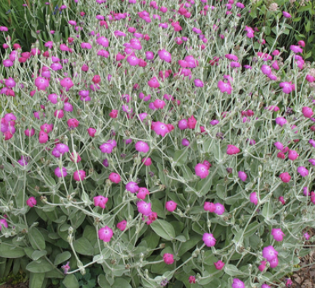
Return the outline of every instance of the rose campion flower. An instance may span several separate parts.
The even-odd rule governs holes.
[[[258,199],[257,194],[256,192],[252,192],[250,195],[250,202],[254,204],[255,205],[259,204],[258,203]]]
[[[215,268],[218,270],[222,270],[223,266],[224,268],[225,263],[220,260],[216,261],[218,262],[214,262]]]
[[[297,168],[297,172],[303,177],[305,177],[309,175],[309,173],[308,168],[307,170],[304,166],[300,166]]]
[[[270,245],[270,246],[265,247],[262,252],[262,256],[268,260],[266,261],[270,261],[269,262],[274,259],[277,258],[278,253],[274,248],[274,247]]]
[[[295,90],[295,86],[296,85],[292,84],[292,82],[282,82],[278,85],[282,88],[282,90],[285,94],[289,94],[293,91],[291,90]]]
[[[209,169],[208,171],[207,166],[201,163],[198,163],[195,167],[195,174],[201,178],[201,179],[206,178],[209,174]]]
[[[96,195],[93,199],[94,203],[94,206],[97,206],[103,209],[107,208],[106,207],[106,203],[108,202],[108,198],[101,195],[97,196]]]
[[[35,198],[36,197],[30,197],[26,202],[27,205],[32,208],[33,207],[37,204],[37,202]]]
[[[203,236],[202,241],[203,239],[204,243],[207,247],[211,247],[215,246],[216,242],[216,240],[213,236],[213,234],[208,233],[204,233]]]
[[[224,205],[220,203],[216,203],[214,204],[215,208],[214,213],[218,215],[222,215],[225,211]]]
[[[168,210],[166,211],[173,212],[175,209],[176,211],[177,206],[177,205],[178,204],[173,201],[168,201],[167,203],[166,201],[165,208]]]
[[[274,237],[275,241],[279,242],[283,241],[283,236],[285,236],[285,235],[281,230],[280,228],[273,228],[271,232],[271,235]]]
[[[125,230],[127,225],[127,221],[125,220],[122,221],[117,224],[117,228],[122,231],[124,231]]]
[[[291,177],[288,172],[283,172],[285,173],[281,173],[279,176],[281,180],[285,183],[288,183],[290,181]]]
[[[299,154],[294,150],[289,150],[288,154],[288,158],[293,161],[297,159],[299,156]]]
[[[270,286],[266,284],[262,284],[261,288],[272,288]]]
[[[277,149],[279,150],[283,150],[284,147],[282,143],[280,142],[275,142],[274,144]]]
[[[125,189],[126,187],[126,190],[132,193],[134,193],[138,192],[139,188],[137,183],[135,182],[130,181],[130,182],[127,183]]]
[[[99,229],[98,234],[99,239],[104,241],[105,242],[110,242],[111,239],[113,235],[113,230],[107,226],[104,227]]]
[[[190,284],[196,283],[196,277],[194,276],[189,276],[188,280]]]
[[[239,153],[240,151],[241,150],[237,147],[233,145],[227,145],[227,154],[230,155],[234,155]]]
[[[146,166],[150,166],[152,163],[152,162],[151,158],[147,157],[148,158],[144,158],[140,161]]]
[[[135,145],[135,149],[139,152],[141,152],[145,153],[149,152],[150,148],[148,144],[142,141],[138,141]]]
[[[247,174],[245,172],[241,171],[239,171],[238,173],[238,177],[242,180],[241,181],[245,182],[247,178]]]
[[[232,288],[245,288],[245,286],[244,282],[243,282],[239,279],[237,278],[235,278],[233,279]]]
[[[278,258],[277,257],[269,261],[270,267],[271,268],[276,268],[278,265]]]
[[[311,118],[313,115],[314,114],[311,108],[310,107],[306,107],[306,106],[302,108],[302,112],[304,116],[304,117],[309,118]]]
[[[276,121],[276,124],[280,125],[282,128],[287,122],[287,120],[283,117],[277,117],[275,121]]]
[[[230,83],[228,81],[227,83],[220,80],[218,83],[218,87],[223,94],[225,92],[230,95],[233,89],[232,88]]]
[[[209,211],[210,213],[214,213],[216,209],[216,205],[213,203],[209,202],[205,202],[204,205],[204,209],[205,211]]]
[[[311,239],[310,238],[310,236],[307,232],[303,234],[303,237],[307,240]]]
[[[59,168],[58,166],[54,171],[55,175],[59,178],[66,177],[67,175],[67,171],[65,167]]]
[[[3,225],[5,228],[8,228],[8,224],[6,220],[7,219],[0,219],[0,232],[1,230]]]
[[[148,203],[144,201],[139,201],[137,204],[138,212],[144,215],[145,216],[149,216],[152,212],[151,207],[151,203]]]
[[[261,263],[258,267],[258,269],[262,272],[263,272],[266,266],[267,261],[266,263],[266,261],[261,261]]]
[[[120,175],[116,173],[112,173],[114,172],[110,173],[109,178],[110,181],[117,184],[121,181]]]
[[[163,256],[163,262],[164,260],[165,264],[170,265],[174,263],[174,258],[173,254],[167,253],[166,252]]]
[[[150,194],[148,189],[144,187],[139,187],[138,193],[137,194],[137,198],[143,200],[147,197],[146,196]]]
[[[75,181],[82,181],[84,180],[86,176],[86,172],[83,170],[78,170],[74,172],[73,177]]]

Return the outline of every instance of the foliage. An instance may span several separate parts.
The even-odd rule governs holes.
[[[305,41],[306,45],[303,52],[303,58],[309,61],[315,61],[315,37],[313,30],[315,24],[314,20],[315,10],[315,2],[305,0],[301,1],[283,0],[277,0],[273,1],[269,0],[261,0],[259,1],[255,1],[248,19],[249,24],[256,27],[263,33],[262,37],[266,40],[268,47],[272,47],[275,41],[276,41],[278,47],[284,47],[288,52],[290,45],[301,40]],[[282,17],[282,11],[286,11],[290,13],[292,17],[286,22],[284,34],[278,38],[276,38],[277,20]],[[277,9],[273,11],[271,6],[276,4]],[[289,53],[285,53],[285,57],[287,57]]]
[[[58,280],[67,288],[95,285],[95,274],[99,287],[210,287],[236,287],[235,281],[242,281],[239,287],[252,287],[272,283],[293,271],[293,266],[299,264],[299,258],[310,251],[303,246],[308,236],[301,233],[305,227],[313,225],[315,196],[313,189],[314,166],[313,113],[311,108],[314,98],[314,66],[300,65],[304,61],[299,53],[301,47],[293,46],[287,59],[276,42],[271,49],[257,44],[258,33],[244,25],[251,7],[216,1],[209,6],[197,1],[183,7],[175,1],[162,1],[163,8],[154,2],[108,1],[65,1],[62,12],[66,20],[69,39],[40,37],[26,56],[8,40],[0,68],[7,75],[0,82],[0,100],[2,104],[0,142],[0,213],[0,257],[6,260],[1,268],[28,271],[31,287],[40,288]],[[276,18],[276,39],[288,30],[287,18]],[[85,12],[84,22],[78,24],[72,16],[79,12]],[[268,259],[266,268],[261,269],[261,264]],[[102,272],[90,268],[100,267]]]

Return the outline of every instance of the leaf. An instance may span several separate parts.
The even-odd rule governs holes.
[[[231,276],[235,276],[242,275],[244,274],[235,266],[230,264],[226,264],[224,267],[224,269],[225,273]]]
[[[262,211],[262,216],[263,214],[264,218],[269,219],[271,215],[272,217],[273,213],[273,206],[270,200],[269,202],[265,203]]]
[[[38,249],[44,250],[45,248],[45,241],[44,237],[38,229],[34,227],[32,227],[31,229],[30,227],[28,234],[31,246],[35,249],[37,250]]]
[[[191,170],[187,165],[182,165],[181,169],[183,173],[183,176],[185,180],[189,181],[193,179],[194,175]]]
[[[34,260],[38,260],[39,259],[47,254],[47,252],[48,251],[44,250],[39,251],[41,250],[35,250],[32,254],[31,258]]]
[[[77,253],[88,256],[93,256],[94,254],[94,249],[92,245],[89,240],[83,237],[80,238],[76,240],[75,240],[73,244],[75,249]]]
[[[192,248],[195,247],[198,242],[201,241],[202,238],[198,235],[194,235],[192,236],[191,236],[190,240],[189,240],[185,242],[181,245],[177,255],[180,257],[181,256]]]
[[[54,269],[54,266],[49,263],[46,259],[38,259],[40,260],[30,262],[26,267],[26,270],[33,273],[45,273],[50,271]]]
[[[0,245],[0,257],[7,258],[19,258],[24,256],[25,254],[24,249],[20,247],[15,247],[17,246],[7,244],[7,243],[2,242]]]
[[[123,278],[117,278],[112,286],[114,288],[132,288],[132,287],[129,283],[128,281]]]
[[[38,287],[38,288],[42,287],[42,286],[44,282],[45,277],[45,273],[30,273],[30,276],[29,287]]]
[[[158,219],[155,221],[150,225],[152,229],[153,229],[155,233],[164,239],[170,241],[174,239],[175,237],[175,231],[172,225],[166,221]]]
[[[188,154],[188,150],[186,147],[185,149],[177,150],[176,150],[173,158],[175,162],[175,166],[176,165],[180,166],[186,163]]]
[[[71,274],[66,276],[62,283],[67,287],[65,288],[79,288],[79,283],[75,275]]]
[[[218,184],[216,186],[216,193],[220,199],[225,200],[227,196],[226,187],[226,185]]]
[[[152,211],[156,212],[158,215],[158,217],[162,218],[166,218],[165,211],[165,209],[163,209],[162,201],[160,201],[160,200],[156,198],[151,200],[152,207]]]
[[[54,265],[56,265],[56,266],[64,262],[70,258],[71,257],[71,253],[68,251],[66,251],[57,255],[54,261]]]

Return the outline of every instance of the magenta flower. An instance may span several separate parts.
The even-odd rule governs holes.
[[[122,221],[117,224],[117,228],[122,231],[124,231],[125,230],[127,225],[127,221],[125,220]]]
[[[278,265],[278,258],[277,257],[269,261],[270,267],[271,268],[276,268]]]
[[[303,49],[300,47],[296,45],[291,45],[290,48],[290,50],[294,52],[295,53],[303,53]]]
[[[204,87],[204,83],[199,79],[195,79],[194,82],[196,87]]]
[[[104,153],[108,154],[112,153],[112,151],[114,147],[109,143],[104,143],[99,147],[102,153]]]
[[[282,12],[282,13],[285,18],[291,18],[292,17],[291,14],[285,11]]]
[[[171,59],[171,54],[167,51],[164,49],[161,50],[160,51],[159,49],[158,54],[161,60],[163,60],[169,63],[171,62],[172,58]]]
[[[215,246],[216,242],[216,240],[213,236],[213,234],[208,233],[204,233],[203,236],[202,241],[203,239],[204,243],[207,247],[211,247]]]
[[[30,208],[34,207],[37,203],[36,199],[34,198],[36,197],[30,197],[26,202],[26,203]]]
[[[264,270],[267,262],[265,261],[261,261],[261,263],[258,267],[258,268],[262,273]]]
[[[283,240],[283,236],[285,236],[285,235],[281,230],[280,228],[273,228],[271,232],[271,235],[274,237],[275,241],[281,242]]]
[[[214,262],[215,268],[218,270],[222,270],[223,266],[224,268],[225,263],[220,260],[216,261],[218,262]]]
[[[142,141],[138,141],[135,145],[135,149],[139,152],[147,153],[150,149],[150,148],[148,144]]]
[[[8,224],[6,220],[7,219],[0,219],[0,232],[1,230],[3,225],[5,228],[8,228]]]
[[[146,197],[146,196],[150,194],[148,189],[144,187],[139,187],[139,189],[137,195],[136,195],[138,199],[144,200]]]
[[[233,145],[227,145],[227,154],[230,155],[238,154],[240,151],[241,150],[237,147]]]
[[[224,205],[219,203],[216,203],[214,204],[215,208],[214,213],[218,215],[222,215],[223,214],[225,210]]]
[[[291,177],[288,172],[283,172],[285,173],[281,173],[279,176],[281,180],[285,183],[288,183],[290,181]]]
[[[269,262],[274,259],[277,258],[278,253],[274,248],[273,246],[268,246],[264,248],[263,247],[262,256],[268,260],[266,261],[270,261]]]
[[[235,278],[233,279],[232,288],[245,288],[245,286],[244,282],[243,282],[239,279],[237,278]]]
[[[173,201],[168,201],[167,203],[166,201],[165,208],[168,210],[166,211],[173,212],[175,209],[176,211],[177,205],[177,203]]]
[[[303,177],[305,177],[309,175],[309,173],[308,168],[307,170],[304,166],[300,166],[297,168],[297,172]]]
[[[126,190],[132,193],[134,193],[138,192],[139,188],[137,183],[135,182],[130,181],[130,182],[127,183],[125,189],[126,187]]]
[[[311,239],[310,238],[310,236],[307,232],[303,234],[303,237],[307,240]]]
[[[207,166],[201,163],[198,163],[195,167],[195,174],[201,178],[201,179],[206,178],[209,174],[209,169],[208,171]]]
[[[119,183],[121,179],[119,174],[115,173],[112,172],[109,176],[109,180],[114,183],[118,184]]]
[[[156,77],[152,77],[154,78],[151,78],[148,82],[149,87],[154,88],[158,88],[160,85]]]
[[[295,85],[291,83],[293,82],[281,82],[279,85],[282,89],[283,92],[287,94],[290,94],[294,89],[295,91]]]
[[[45,91],[47,87],[48,88],[49,86],[49,81],[46,79],[41,77],[37,77],[35,81],[35,85],[39,91],[40,90]]]
[[[163,137],[168,133],[170,132],[166,124],[161,122],[152,122],[151,127],[151,129],[155,132],[156,132],[157,135],[161,135]]]
[[[94,205],[102,208],[103,209],[107,208],[106,207],[106,203],[108,202],[108,198],[100,195],[101,196],[96,196],[93,198],[94,202]]]
[[[83,170],[77,170],[79,171],[75,171],[73,177],[75,181],[83,181],[85,179],[86,175],[85,171]]]
[[[233,90],[230,83],[228,81],[227,83],[222,81],[219,81],[218,83],[218,87],[222,93],[226,92],[228,92],[226,93],[230,95],[232,90]]]
[[[283,117],[278,117],[275,119],[276,123],[276,124],[280,125],[282,128],[287,122],[287,120]]]
[[[164,262],[168,265],[170,265],[174,263],[174,259],[173,254],[167,253],[166,252],[163,256],[163,258]]]
[[[209,202],[205,202],[204,205],[204,209],[205,211],[209,211],[210,213],[214,213],[216,209],[216,205],[213,203]]]
[[[259,204],[258,203],[258,199],[257,194],[256,192],[252,192],[250,195],[250,202],[254,204],[255,205]]]
[[[304,117],[309,118],[310,118],[314,115],[313,114],[312,108],[308,107],[307,108],[306,106],[302,108],[302,112],[304,116]]]
[[[68,90],[69,89],[74,86],[74,84],[71,79],[72,78],[67,77],[60,81],[60,85]]]
[[[293,161],[297,159],[299,156],[299,154],[294,150],[289,150],[288,154],[288,158]]]
[[[242,180],[241,181],[245,182],[247,178],[247,174],[245,172],[241,171],[239,171],[238,173],[238,177]]]
[[[70,269],[69,262],[70,264],[69,260],[66,264],[61,267],[64,271],[64,274],[67,274]]]
[[[99,229],[98,234],[99,239],[104,241],[105,242],[110,242],[111,239],[113,235],[113,233],[112,229],[107,226],[104,227]]]
[[[274,144],[277,149],[282,151],[284,147],[282,143],[280,142],[275,142]]]
[[[67,171],[65,167],[59,168],[58,166],[54,171],[55,175],[59,178],[68,176],[67,175]]]
[[[152,212],[151,207],[151,203],[148,203],[144,201],[139,201],[137,204],[138,212],[144,215],[145,216],[149,216]]]

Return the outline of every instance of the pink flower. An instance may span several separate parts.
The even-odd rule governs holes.
[[[299,154],[294,150],[289,150],[288,154],[288,158],[293,161],[297,159],[299,156]]]
[[[157,135],[161,135],[163,137],[168,133],[170,132],[166,124],[165,124],[161,122],[152,122],[151,127],[152,130],[156,132]]]
[[[166,201],[165,207],[169,212],[173,212],[177,207],[177,203],[176,203],[173,201],[168,201],[167,203]]]
[[[147,157],[148,158],[144,158],[140,161],[146,166],[150,166],[152,163],[152,162],[151,158]]]
[[[287,94],[289,94],[293,91],[291,90],[295,90],[295,86],[296,85],[292,84],[292,82],[281,82],[279,85],[282,89],[283,92]]]
[[[35,85],[39,91],[40,90],[45,91],[47,87],[48,88],[49,86],[49,81],[46,79],[41,77],[37,77],[35,81]]]
[[[207,247],[211,247],[215,246],[216,242],[216,240],[213,236],[213,234],[208,233],[204,233],[203,236],[202,241],[203,239],[204,243]]]
[[[44,144],[42,143],[46,143],[48,140],[48,134],[42,131],[40,131],[39,134],[39,143]]]
[[[154,78],[151,78],[148,82],[149,87],[154,88],[158,88],[160,85],[156,77],[152,77]]]
[[[97,206],[102,207],[100,208],[105,209],[106,205],[107,201],[108,203],[108,198],[100,195],[101,196],[96,196],[93,198],[94,202],[94,205]]]
[[[279,176],[281,180],[285,183],[288,183],[290,181],[291,177],[288,172],[283,172],[285,173],[281,173]]]
[[[58,166],[54,171],[55,175],[59,178],[66,177],[67,175],[67,171],[65,167],[59,168]]]
[[[300,166],[297,168],[297,172],[303,177],[305,177],[309,175],[309,173],[308,168],[307,170],[304,166]]]
[[[105,143],[103,144],[99,147],[102,153],[105,153],[110,154],[112,151],[114,147],[109,143]]]
[[[92,137],[94,137],[96,132],[96,129],[94,128],[88,128],[87,130],[89,135]]]
[[[215,203],[214,206],[215,204],[215,208],[214,213],[218,215],[222,215],[223,214],[225,210],[224,205],[223,205],[220,203]]]
[[[303,115],[307,118],[311,118],[313,114],[313,112],[311,108],[309,107],[303,107],[302,110]]]
[[[193,114],[192,116],[188,118],[187,123],[187,127],[190,129],[195,129],[195,128],[197,121],[194,117]]]
[[[117,228],[122,231],[124,231],[125,230],[127,225],[127,221],[125,220],[122,221],[117,224]]]
[[[196,283],[196,277],[194,276],[189,276],[188,280],[190,284]]]
[[[149,195],[149,191],[148,189],[144,187],[140,187],[137,194],[137,198],[140,199],[144,200],[147,195]]]
[[[238,177],[242,180],[241,181],[245,182],[247,178],[247,174],[245,172],[241,171],[239,171],[238,173]]]
[[[259,204],[258,203],[258,199],[257,194],[256,192],[252,192],[250,195],[250,202],[254,204],[255,205]]]
[[[274,237],[275,241],[281,242],[283,240],[283,236],[285,236],[285,235],[281,230],[280,228],[273,228],[271,232],[271,235]]]
[[[278,253],[274,248],[274,247],[270,245],[270,246],[265,247],[262,252],[262,256],[268,260],[266,261],[270,261],[269,262],[274,259],[277,258]]]
[[[275,258],[269,261],[270,267],[271,268],[276,268],[278,265],[278,259],[276,256]]]
[[[208,171],[207,166],[201,163],[198,163],[195,167],[195,174],[201,178],[201,179],[206,178],[209,174],[209,169]]]
[[[137,204],[138,212],[146,216],[149,216],[152,212],[151,207],[151,203],[148,203],[144,201],[139,201]]]
[[[291,14],[285,11],[282,12],[282,13],[285,18],[291,18],[292,17]]]
[[[150,149],[150,148],[148,144],[142,141],[138,141],[135,145],[135,149],[139,152],[147,153]]]
[[[139,188],[137,183],[135,182],[130,181],[130,182],[127,183],[125,189],[126,187],[126,190],[132,193],[134,193],[138,192]]]
[[[225,263],[220,260],[216,261],[218,262],[214,262],[215,268],[218,270],[222,270],[223,266],[224,268]]]
[[[104,241],[105,242],[110,242],[111,239],[113,235],[113,233],[112,229],[107,226],[104,227],[99,229],[98,234],[99,239]]]
[[[235,278],[233,279],[232,288],[245,288],[245,286],[244,282],[243,282],[239,279],[237,278]]]
[[[282,143],[280,142],[275,142],[274,144],[277,149],[279,150],[283,150],[283,148],[284,148]]]
[[[37,202],[35,198],[36,197],[30,197],[26,202],[27,205],[32,208],[33,207],[37,204]]]
[[[153,103],[155,107],[159,109],[163,109],[164,108],[166,104],[165,101],[158,99],[156,99]]]
[[[171,58],[171,54],[167,51],[164,49],[161,50],[160,51],[159,49],[158,54],[161,60],[163,60],[169,63],[170,63],[172,59]]]
[[[69,128],[74,128],[78,127],[79,123],[79,121],[77,119],[73,118],[72,119],[68,119],[67,123]]]
[[[218,87],[222,93],[226,92],[228,92],[226,93],[230,95],[233,89],[232,88],[230,83],[228,81],[227,83],[222,81],[219,81],[218,83]]]
[[[110,173],[109,178],[110,181],[117,184],[121,181],[120,175],[116,173],[112,173],[114,172]]]
[[[137,66],[139,63],[139,59],[133,54],[131,55],[129,55],[126,60],[127,60],[128,63],[132,66]]]
[[[282,128],[287,122],[287,120],[283,117],[277,117],[275,121],[276,121],[276,124],[280,125]]]
[[[0,219],[0,232],[1,230],[3,225],[5,228],[8,228],[8,224],[6,220],[7,219]]]
[[[311,239],[310,238],[310,236],[307,232],[305,233],[304,233],[303,237],[307,240]]]
[[[163,258],[164,262],[168,265],[170,265],[174,263],[174,259],[173,254],[167,253],[166,252],[163,256]]]
[[[261,263],[258,267],[258,268],[262,273],[264,270],[267,262],[265,261],[261,261]]]
[[[70,264],[69,260],[66,264],[61,267],[64,271],[64,274],[67,274],[70,269],[70,267],[69,262]]]
[[[74,84],[71,79],[72,78],[67,77],[60,81],[60,85],[68,90],[72,87],[74,86]]]
[[[230,155],[238,154],[240,151],[240,149],[233,145],[227,145],[227,154]]]
[[[85,179],[86,175],[85,171],[83,170],[77,170],[76,172],[75,170],[73,177],[75,181],[83,181]]]
[[[216,208],[216,205],[213,203],[209,202],[205,202],[204,205],[204,209],[205,211],[209,211],[211,213],[215,212]]]

